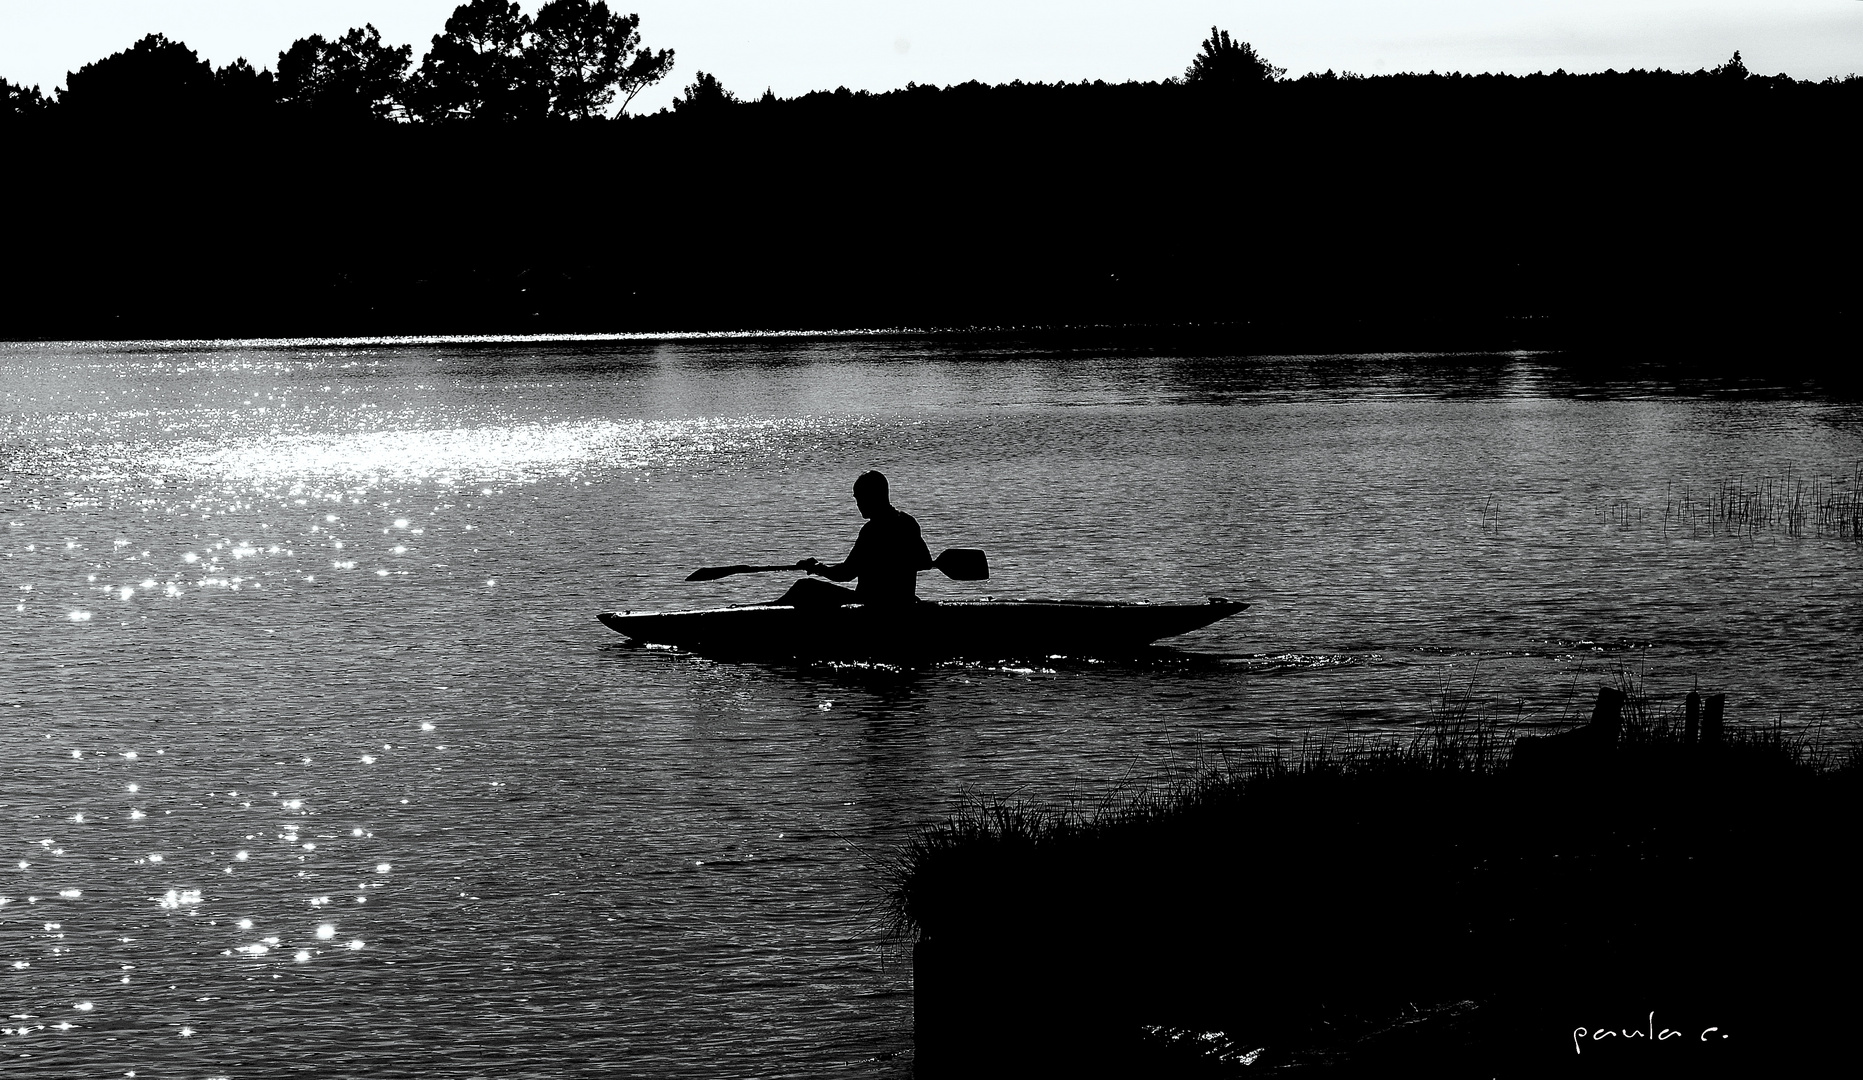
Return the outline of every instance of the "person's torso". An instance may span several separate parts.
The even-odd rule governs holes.
[[[863,602],[904,602],[916,599],[916,576],[926,560],[926,551],[917,522],[910,515],[896,509],[875,516],[863,525],[857,541],[860,557],[856,592]]]

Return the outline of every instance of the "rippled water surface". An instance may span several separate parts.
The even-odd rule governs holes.
[[[1728,694],[1730,722],[1799,724],[1854,739],[1862,691],[1863,547],[1838,512],[1855,494],[1863,412],[1853,401],[1757,384],[1588,381],[1541,357],[1208,358],[951,339],[740,339],[674,341],[0,345],[0,620],[0,996],[6,1076],[902,1075],[910,1069],[910,956],[883,932],[883,860],[912,829],[977,796],[1095,804],[1217,756],[1326,736],[1410,731],[1446,690],[1521,724],[1558,722],[1626,672],[1661,704],[1695,686]],[[775,595],[783,575],[684,583],[695,565],[840,557],[858,528],[849,485],[868,466],[884,469],[933,546],[985,547],[994,575],[982,586],[924,576],[921,595],[1250,599],[1251,610],[1139,663],[1029,657],[916,670],[719,663],[627,644],[592,620],[598,609],[706,606]]]

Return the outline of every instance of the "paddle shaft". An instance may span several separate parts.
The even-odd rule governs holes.
[[[738,574],[783,571],[793,571],[802,569],[795,564],[769,565],[753,565],[740,564],[730,566],[701,568],[688,577],[688,581],[710,580]]]
[[[956,580],[983,580],[988,578],[987,561],[983,552],[976,549],[946,549],[933,562],[932,566]],[[741,564],[728,566],[700,568],[687,577],[686,581],[707,581],[743,573],[751,573],[805,570],[800,563],[773,565],[757,565]]]

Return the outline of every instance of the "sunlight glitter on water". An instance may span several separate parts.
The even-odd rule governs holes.
[[[687,463],[720,454],[755,454],[760,448],[786,443],[813,428],[844,428],[849,421],[812,418],[710,418],[696,420],[533,422],[489,427],[361,432],[336,438],[324,436],[282,436],[227,445],[223,439],[189,442],[154,457],[151,463],[159,471],[184,474],[206,472],[248,482],[340,477],[367,482],[370,487],[424,480],[452,484],[484,481],[523,482],[592,470],[637,469],[672,463]],[[408,528],[404,518],[396,521],[395,528]]]
[[[172,746],[57,745],[64,737],[48,730],[39,755],[68,763],[48,801],[2,795],[9,821],[84,826],[65,836],[51,830],[16,841],[0,835],[0,852],[15,856],[0,905],[0,956],[10,977],[2,993],[25,1030],[52,1032],[83,1045],[87,1035],[107,1035],[114,1052],[154,1075],[170,1075],[159,1067],[161,1033],[199,1039],[210,1058],[228,1054],[225,1038],[241,1026],[216,1021],[249,997],[247,985],[277,964],[328,966],[332,957],[361,958],[365,907],[344,921],[300,922],[287,916],[293,901],[303,912],[303,883],[327,876],[347,877],[368,864],[376,831],[345,824],[320,826],[321,801],[287,791],[273,793],[271,814],[281,815],[278,832],[299,854],[265,856],[240,847],[223,870],[240,874],[211,889],[186,878],[219,866],[231,834],[253,826],[253,802],[236,800],[245,783],[199,795],[192,771],[207,763]],[[138,797],[142,808],[102,824],[70,809],[70,799],[108,798],[113,793]],[[6,1074],[32,1075],[33,1051],[13,1055]],[[252,966],[216,974],[203,960],[215,955]],[[76,1021],[53,1025],[34,1020],[62,1007]],[[229,942],[218,936],[267,926],[277,930]],[[14,758],[9,767],[30,767],[30,760]]]
[[[781,330],[751,330],[520,334],[389,335],[346,337],[172,339],[99,342],[80,341],[51,343],[59,349],[75,351],[109,351],[139,349],[172,352],[224,353],[237,359],[210,366],[238,370],[246,366],[238,357],[247,350],[304,349],[328,350],[404,346],[469,345],[502,344],[520,346],[563,344],[599,345],[604,343],[703,342],[824,340],[900,336],[925,332],[908,329],[870,330]]]

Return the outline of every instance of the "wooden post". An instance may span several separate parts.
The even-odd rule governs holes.
[[[1722,741],[1725,695],[1716,694],[1707,696],[1703,714],[1701,736],[1703,744],[1718,744]]]
[[[1591,720],[1592,737],[1600,744],[1614,747],[1617,741],[1621,720],[1622,710],[1626,700],[1625,691],[1610,687],[1600,687]]]
[[[1623,708],[1627,700],[1624,690],[1601,686],[1591,719],[1587,726],[1543,736],[1529,736],[1516,739],[1511,759],[1513,765],[1523,770],[1536,772],[1582,765],[1598,760],[1601,753],[1615,751],[1620,730]]]
[[[1701,699],[1698,692],[1691,690],[1685,700],[1685,720],[1684,740],[1685,744],[1692,745],[1698,742],[1700,723]]]

